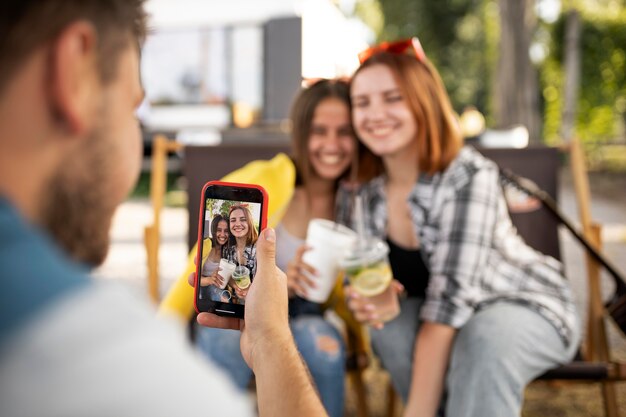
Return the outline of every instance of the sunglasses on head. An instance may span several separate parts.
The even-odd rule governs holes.
[[[362,64],[374,55],[384,52],[398,55],[405,54],[408,49],[412,48],[416,58],[419,62],[423,62],[426,60],[426,56],[419,40],[416,36],[411,38],[393,42],[385,42],[368,48],[358,54],[359,62]]]

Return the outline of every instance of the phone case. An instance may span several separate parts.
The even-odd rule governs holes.
[[[197,313],[201,312],[197,305],[199,286],[199,275],[201,267],[202,252],[203,242],[203,227],[205,212],[205,199],[207,188],[214,186],[220,186],[238,188],[256,189],[260,191],[262,195],[262,207],[260,221],[260,230],[262,231],[266,228],[267,224],[268,195],[265,189],[261,185],[216,181],[208,181],[203,187],[201,193],[199,215],[198,234],[196,256],[197,263],[196,268],[196,275],[194,285],[194,307]]]

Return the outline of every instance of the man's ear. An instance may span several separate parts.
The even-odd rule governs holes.
[[[64,29],[51,45],[49,81],[50,89],[49,99],[55,118],[71,136],[83,136],[95,122],[100,98],[101,82],[98,64],[98,42],[96,29],[92,24],[82,21],[77,21]]]

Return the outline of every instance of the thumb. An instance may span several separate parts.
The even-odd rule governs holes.
[[[275,260],[275,254],[276,250],[275,248],[276,238],[274,229],[270,228],[267,228],[262,231],[261,235],[257,241],[257,276],[262,276],[267,272],[273,272],[276,267]]]

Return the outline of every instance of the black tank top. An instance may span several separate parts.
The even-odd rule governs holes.
[[[391,240],[387,239],[390,251],[389,254],[389,260],[394,278],[403,284],[407,292],[409,297],[419,297],[424,298],[428,284],[430,275],[428,268],[424,262],[419,249],[413,250],[407,250],[395,244]]]

